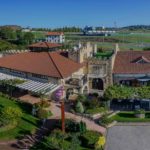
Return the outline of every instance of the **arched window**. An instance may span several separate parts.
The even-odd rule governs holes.
[[[103,80],[99,78],[96,78],[92,80],[92,89],[103,90],[104,89],[103,84]]]

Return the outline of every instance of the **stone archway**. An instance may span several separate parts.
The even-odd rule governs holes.
[[[103,90],[104,90],[104,84],[102,79],[100,78],[94,78],[92,81],[92,89]]]

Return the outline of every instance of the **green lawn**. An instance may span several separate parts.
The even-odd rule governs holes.
[[[19,107],[21,108],[23,112],[23,116],[20,121],[17,127],[8,131],[4,132],[1,132],[0,135],[0,140],[9,140],[17,138],[19,138],[24,135],[27,134],[32,133],[36,130],[38,126],[38,122],[39,122],[37,118],[33,117],[31,114],[31,106],[30,106],[27,104],[14,101],[6,99],[7,98],[0,97],[0,109],[8,106],[15,107]]]
[[[105,49],[103,50],[113,50],[115,46],[115,43],[119,43],[119,46],[121,50],[131,50],[129,49],[138,50],[142,50],[147,47],[150,47],[150,33],[146,33],[144,32],[142,33],[138,32],[140,33],[129,32],[125,33],[121,32],[117,32],[119,33],[113,34],[113,35],[108,37],[96,36],[85,36],[76,34],[72,34],[66,35],[66,43],[67,41],[72,42],[78,42],[80,39],[81,43],[82,41],[86,42],[90,41],[91,43],[95,43],[99,46],[98,47]]]
[[[142,119],[138,118],[135,118],[134,116],[134,112],[121,112],[116,115],[110,118],[119,122],[150,122],[150,112],[146,112],[146,117]]]
[[[106,109],[102,107],[96,107],[98,108],[88,109],[86,110],[85,113],[94,115],[94,114],[106,112]]]

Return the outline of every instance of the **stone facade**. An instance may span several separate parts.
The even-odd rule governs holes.
[[[92,93],[97,93],[101,95],[108,86],[113,84],[112,75],[112,59],[115,56],[110,57],[112,58],[107,59],[94,58],[93,56],[93,58],[89,58],[88,61],[88,75],[89,87],[89,91]]]
[[[95,57],[95,55],[97,52],[97,45],[93,45],[89,43],[88,43],[84,45],[80,45],[80,43],[77,48],[76,46],[74,50],[69,51],[69,58],[80,63],[83,63],[84,61],[83,74],[87,76],[87,81],[86,88],[89,94],[90,93],[97,93],[100,95],[102,95],[104,91],[108,86],[113,84],[112,70],[113,70],[116,54],[119,49],[118,45],[116,43],[116,47],[114,51],[110,57],[108,58],[99,58]]]

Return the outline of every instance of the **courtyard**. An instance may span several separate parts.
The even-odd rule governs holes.
[[[115,126],[112,127],[108,129],[107,136],[107,140],[105,148],[105,150],[149,150],[150,148],[150,124],[148,123],[139,123],[133,124],[129,123],[131,124],[123,124]]]

